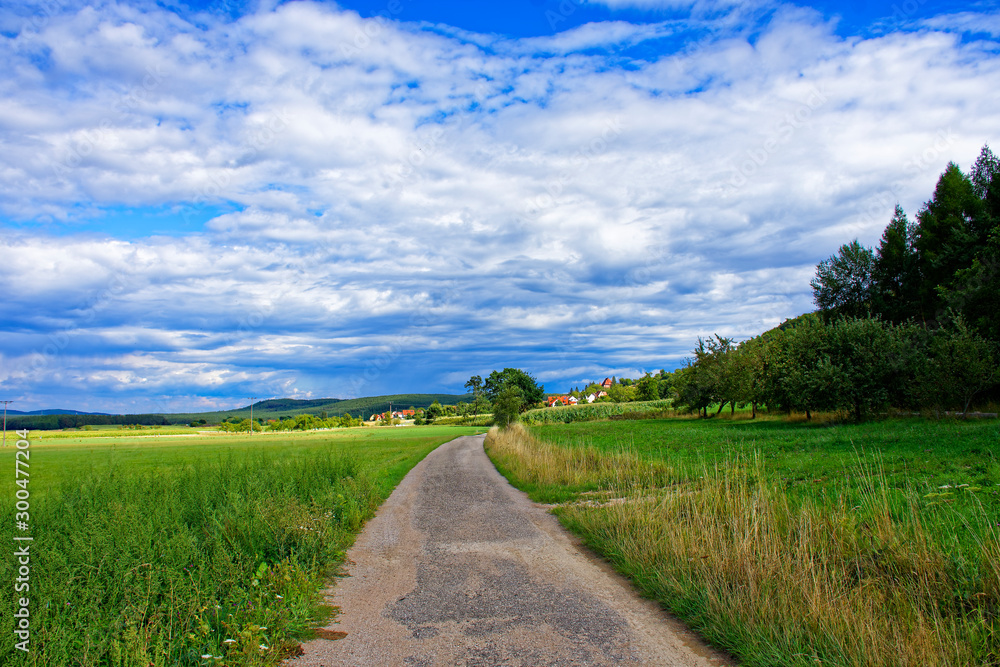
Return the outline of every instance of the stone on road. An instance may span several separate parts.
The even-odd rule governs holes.
[[[483,436],[458,438],[436,449],[408,474],[364,530],[348,554],[349,576],[339,580],[329,595],[341,612],[327,629],[347,633],[341,640],[315,639],[303,644],[304,655],[288,663],[291,667],[378,666],[514,666],[627,665],[702,666],[731,664],[702,645],[697,638],[650,602],[640,599],[625,581],[579,546],[547,511],[513,488],[496,470],[483,451]]]

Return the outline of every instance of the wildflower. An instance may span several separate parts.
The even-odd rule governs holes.
[[[236,643],[236,640],[229,638],[228,638],[223,641],[224,644],[232,644]]]
[[[952,486],[948,484],[944,484],[944,485],[939,486],[939,488],[944,489],[952,488]]]
[[[201,655],[201,658],[207,660],[207,659],[211,659],[213,656],[210,654],[205,654]]]
[[[279,599],[283,599],[283,596],[279,595],[276,594],[276,598]]]
[[[269,647],[263,644],[260,644],[259,647],[262,650],[268,650]]]

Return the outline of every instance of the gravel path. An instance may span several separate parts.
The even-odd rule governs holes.
[[[350,574],[329,591],[331,602],[342,610],[328,630],[347,634],[342,640],[316,639],[303,644],[304,655],[287,663],[291,667],[375,666],[515,666],[624,665],[701,666],[733,664],[703,646],[692,634],[649,602],[638,598],[626,582],[577,544],[549,513],[515,489],[497,472],[483,450],[483,436],[458,438],[439,447],[409,473],[370,522],[348,554]]]

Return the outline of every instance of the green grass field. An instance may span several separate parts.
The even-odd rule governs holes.
[[[549,424],[530,427],[532,433],[544,440],[569,447],[592,446],[601,451],[626,451],[644,458],[669,461],[696,469],[728,460],[739,454],[756,454],[781,486],[798,495],[815,496],[824,493],[841,492],[846,481],[858,472],[859,464],[880,465],[890,486],[900,489],[911,487],[930,493],[947,484],[955,489],[964,484],[981,489],[975,496],[994,511],[1000,498],[1000,421],[994,419],[977,421],[905,419],[863,423],[813,423],[775,419],[676,419]],[[548,489],[551,498],[567,498],[579,489]],[[957,502],[961,492],[950,492]]]
[[[326,614],[318,596],[362,526],[405,474],[435,446],[476,429],[452,427],[428,427],[416,429],[354,429],[296,434],[217,435],[188,437],[136,431],[109,438],[108,431],[39,433],[30,446],[30,531],[30,566],[29,591],[32,651],[25,655],[15,649],[16,638],[8,631],[0,641],[0,663],[34,665],[164,665],[273,665],[292,650]],[[13,545],[15,519],[14,446],[0,453],[9,478],[0,488],[0,538]],[[0,560],[0,577],[9,582],[15,578],[13,557]],[[0,606],[3,627],[12,628],[14,608],[11,603]]]
[[[997,461],[1000,422],[902,419],[862,424],[816,423],[769,418],[755,420],[718,418],[549,424],[492,433],[486,449],[504,474],[537,501],[555,503],[559,519],[650,596],[747,665],[838,665],[865,666],[1000,665],[1000,468]]]

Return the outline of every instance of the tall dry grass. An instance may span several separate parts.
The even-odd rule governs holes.
[[[701,632],[710,641],[733,652],[746,665],[841,665],[862,667],[1000,665],[1000,543],[995,525],[983,512],[971,520],[959,517],[946,505],[928,505],[916,492],[902,493],[888,486],[878,467],[861,468],[856,479],[839,494],[811,498],[791,497],[767,471],[759,457],[735,454],[722,463],[692,471],[678,461],[645,461],[624,451],[606,455],[593,448],[562,447],[536,440],[523,427],[491,431],[486,441],[490,455],[515,484],[542,489],[548,486],[598,487],[615,502],[567,502],[556,510],[560,519],[649,594]]]

